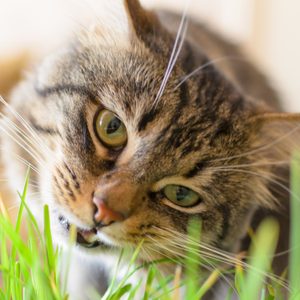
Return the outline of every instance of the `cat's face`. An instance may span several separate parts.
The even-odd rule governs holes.
[[[146,259],[175,255],[182,251],[189,218],[196,216],[202,220],[202,239],[205,243],[233,251],[242,237],[251,215],[258,204],[269,196],[265,180],[255,175],[260,167],[253,166],[250,172],[235,172],[234,166],[259,162],[260,156],[243,155],[260,144],[255,140],[255,126],[248,120],[255,110],[253,104],[245,100],[234,87],[211,66],[196,76],[181,82],[184,77],[200,62],[206,62],[205,56],[191,52],[191,46],[186,42],[161,96],[157,98],[166,71],[175,38],[156,26],[155,34],[148,30],[142,40],[140,31],[132,32],[118,44],[115,37],[112,43],[103,32],[85,32],[85,38],[46,62],[35,76],[19,87],[12,102],[15,108],[35,130],[37,143],[41,142],[37,156],[41,158],[41,164],[33,161],[38,170],[38,175],[33,174],[39,182],[39,202],[50,204],[54,235],[67,242],[70,223],[78,227],[78,246],[98,253],[110,247],[136,246],[144,239],[142,255]],[[189,66],[192,53],[196,62]],[[17,148],[20,154],[23,150],[14,143]]]

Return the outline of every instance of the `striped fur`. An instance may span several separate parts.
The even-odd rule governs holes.
[[[248,62],[237,48],[191,19],[185,36],[181,37],[182,47],[158,99],[157,94],[165,77],[181,17],[165,12],[149,12],[144,10],[136,0],[129,0],[125,2],[128,21],[125,45],[123,35],[121,46],[117,43],[120,30],[108,38],[98,23],[92,31],[85,31],[62,51],[51,57],[17,87],[10,100],[11,107],[21,115],[22,120],[7,107],[5,115],[26,132],[23,137],[15,133],[23,148],[3,132],[4,155],[11,183],[16,183],[15,177],[24,178],[26,169],[21,163],[11,165],[14,152],[25,158],[38,171],[33,173],[33,177],[39,184],[36,191],[40,195],[32,202],[37,212],[45,202],[51,206],[53,229],[58,240],[67,240],[67,235],[57,223],[61,213],[72,223],[83,229],[89,229],[95,226],[93,218],[95,208],[91,197],[97,188],[106,192],[109,207],[124,214],[125,220],[100,229],[100,236],[106,243],[121,248],[129,245],[135,246],[145,238],[145,253],[141,252],[141,260],[180,256],[185,249],[174,249],[173,244],[178,242],[175,237],[165,234],[171,230],[185,235],[189,219],[197,215],[203,222],[202,240],[204,244],[234,253],[239,250],[253,215],[261,208],[274,208],[276,203],[286,207],[287,195],[288,178],[280,176],[287,168],[290,153],[298,136],[299,116],[280,113],[280,106],[276,95],[263,76]],[[106,148],[97,138],[94,128],[95,115],[104,107],[116,113],[127,127],[128,139],[125,147],[116,151]],[[200,194],[202,200],[196,207],[188,208],[173,207],[162,195],[161,190],[166,184],[177,184],[187,186]],[[29,140],[30,146],[24,144],[25,134]],[[33,133],[26,129],[24,122],[33,129]],[[102,253],[102,248],[90,252]]]

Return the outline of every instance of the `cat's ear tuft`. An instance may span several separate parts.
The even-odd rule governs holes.
[[[288,176],[289,168],[293,154],[300,151],[300,114],[269,112],[260,112],[250,117],[249,132],[251,137],[250,144],[250,149],[241,155],[247,157],[254,163],[246,164],[242,167],[247,169],[241,172],[248,172],[254,175],[257,179],[255,186],[257,194],[257,200],[261,206],[268,208],[274,209],[275,207],[279,208],[282,203],[282,198],[287,199],[288,195],[286,195],[288,183]]]
[[[270,112],[266,113],[262,113],[254,116],[250,119],[255,139],[255,149],[261,149],[257,152],[258,156],[261,153],[267,154],[267,156],[276,160],[285,160],[289,161],[291,154],[295,151],[300,152],[300,113],[285,113]]]

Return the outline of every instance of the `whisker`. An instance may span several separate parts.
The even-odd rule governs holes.
[[[182,242],[182,238],[181,241],[177,243],[175,239],[174,241],[173,239],[160,236],[160,239],[163,238],[163,240],[167,241],[167,245],[171,245],[175,247],[176,249],[183,250],[183,249],[186,245],[185,244],[183,248]],[[163,245],[159,239],[156,239],[150,236],[149,238],[153,240],[154,241],[155,239],[157,243],[161,248]],[[201,252],[201,258],[203,258],[202,254],[204,254],[204,258],[206,255],[206,258],[215,258],[207,253]],[[180,256],[185,258],[185,254],[184,253],[176,252],[173,249],[173,253]],[[170,252],[170,248],[167,246],[162,247],[168,252]],[[185,239],[186,241],[184,242],[188,243],[189,242]],[[200,246],[199,242],[197,246]],[[193,260],[195,261],[193,262],[199,262],[197,261]],[[207,260],[204,262],[208,262]],[[210,262],[211,264],[214,262]],[[191,250],[193,249],[188,249]],[[200,253],[199,251],[198,253]]]
[[[225,168],[223,169],[218,169],[218,171],[228,171],[244,173],[253,175],[258,176],[267,180],[272,183],[273,183],[289,193],[299,201],[300,201],[300,199],[292,190],[288,188],[284,185],[278,181],[274,179],[272,179],[269,175],[269,173],[265,173],[268,174],[264,176],[262,173],[253,172],[248,170],[236,169]]]
[[[262,272],[262,271],[257,269],[241,260],[236,258],[237,257],[229,256],[231,260],[233,265],[239,264],[245,268],[254,270],[254,271],[258,272],[267,278],[268,278],[275,281],[283,287],[289,290],[289,288],[287,282],[283,280],[280,276],[266,272]],[[190,244],[197,243],[195,244],[199,247],[203,247],[202,242],[196,241],[192,239],[188,236],[181,234],[174,230],[169,229],[171,228],[163,229],[158,227],[160,230],[168,232],[168,231],[172,234],[169,239],[174,239],[177,235],[179,239],[178,242],[178,246],[181,250],[182,249],[183,245],[187,245],[182,241],[187,241],[189,245]],[[218,255],[224,256],[224,252],[225,251],[220,251],[216,248],[210,246],[208,247],[206,246],[205,248],[210,248],[209,251],[213,251],[214,252]],[[198,254],[202,256],[204,252],[198,252]],[[225,255],[227,258],[228,256],[229,255]],[[215,256],[214,259],[216,259]]]
[[[37,167],[32,164],[22,157],[17,154],[13,152],[9,153],[14,156],[17,160],[24,164],[30,169],[32,170],[39,175],[40,175],[40,171],[37,168]],[[30,181],[32,181],[31,179]]]
[[[22,140],[23,144],[25,145],[32,151],[42,159],[43,156],[46,156],[50,153],[48,149],[42,144],[40,144],[30,136],[15,123],[11,120],[2,114],[0,112],[0,116],[3,116],[0,120],[0,124],[2,124],[2,131],[4,127],[5,128],[15,135],[18,139]]]
[[[271,182],[271,179],[277,186],[277,183],[283,184],[284,180],[287,184],[288,183],[287,179],[283,178],[283,177],[278,175],[271,172],[261,170],[255,171],[247,170],[240,168],[236,168],[234,167],[238,165],[223,165],[225,166],[215,167],[211,167],[210,170],[213,171],[217,172],[220,171],[226,172],[226,171],[230,172],[234,172],[235,170],[240,171],[253,175],[258,175],[256,176],[263,177],[260,175],[264,175],[264,177],[263,178]],[[249,167],[251,167],[250,164]],[[287,190],[290,191],[290,189]]]
[[[199,266],[200,266],[208,271],[213,271],[218,270],[218,273],[221,278],[232,288],[235,290],[234,286],[230,281],[216,266],[213,262],[208,260],[202,256],[201,257],[201,261],[193,259],[191,260],[195,263],[199,264]],[[159,243],[159,240],[155,239],[154,238],[150,236],[149,238],[153,240],[154,243],[159,245],[159,247],[163,247],[167,252],[171,252],[172,253],[176,256],[179,256],[184,259],[186,258],[186,254],[184,253],[177,252],[166,246],[165,248],[162,243]],[[181,251],[182,250],[182,246],[178,245],[178,247]],[[165,252],[160,255],[166,256]],[[205,264],[203,264],[203,259],[204,261]],[[151,249],[154,251],[155,251],[155,249]]]
[[[13,210],[17,209],[19,206],[19,204],[15,204],[17,205],[13,205],[7,208],[7,211],[10,212]]]
[[[6,128],[0,125],[0,129],[9,137],[24,150],[33,158],[34,158],[36,162],[37,162],[42,166],[44,166],[41,160],[42,159],[36,151],[29,145],[21,139],[21,141],[16,137],[14,136],[5,129]],[[23,141],[23,145],[22,143]]]
[[[20,122],[24,127],[37,143],[37,145],[42,146],[42,148],[44,144],[42,139],[39,137],[35,131],[25,119],[10,105],[6,102],[2,96],[0,94],[0,101],[16,118],[16,119],[20,121]],[[48,149],[46,153],[49,152],[51,153],[52,152]],[[47,149],[46,147],[45,149]]]
[[[182,258],[185,258],[185,255],[182,253],[177,252],[166,246],[165,246],[161,243],[159,243],[159,248],[161,249],[155,248],[157,247],[152,247],[148,245],[149,249],[150,249],[153,251],[154,251],[164,257],[175,263],[178,263],[179,261],[175,259],[179,256]],[[159,241],[150,236],[149,239],[156,243]],[[202,267],[207,268],[208,268],[208,266],[201,264]],[[167,251],[165,252],[159,251],[161,250],[159,249],[165,250]],[[170,255],[172,252],[175,256],[175,257]],[[198,261],[194,260],[193,261],[193,262],[198,263]]]
[[[247,156],[261,152],[270,148],[274,146],[283,140],[287,138],[293,134],[300,129],[300,125],[298,125],[286,133],[275,139],[272,142],[249,151],[247,151],[243,153],[227,157],[212,159],[213,160],[209,160],[209,162],[215,162],[233,159],[234,158],[239,158]]]
[[[12,108],[12,106],[7,103],[1,95],[0,96],[0,102],[16,117],[20,122],[28,131],[28,132],[32,134],[35,139],[36,137],[39,141],[39,137],[37,136],[32,128],[27,122],[16,110]],[[39,142],[41,142],[40,140]]]
[[[227,166],[231,168],[245,167],[249,167],[266,166],[286,165],[288,166],[290,162],[289,160],[280,160],[282,161],[278,161],[260,162],[254,162],[247,164],[240,164],[226,165],[222,165],[218,167],[211,167],[214,168],[226,168]]]
[[[222,257],[220,257],[213,253],[206,252],[202,250],[197,250],[196,252],[194,248],[189,248],[188,251],[194,253],[194,254],[198,254],[201,258],[205,257],[208,259],[212,259],[225,264],[229,266],[231,266],[235,265],[236,261],[233,261],[233,258],[229,259]],[[165,238],[167,241],[175,247],[181,250],[182,250],[183,247],[182,243],[182,239],[181,237],[180,242],[175,239],[167,238]],[[197,246],[199,246],[201,249],[201,242],[199,245],[199,242]]]
[[[156,226],[155,227],[156,229],[163,232],[172,235],[170,236],[171,238],[174,233],[177,236],[179,236],[185,240],[187,238],[189,238],[189,243],[192,245],[198,246],[199,245],[199,241],[191,238],[187,236],[187,235],[171,229],[171,228],[163,228]],[[225,256],[231,259],[233,254],[207,244],[201,241],[200,245],[203,249],[216,252],[218,254]]]
[[[187,29],[187,12],[190,5],[191,0],[188,0],[185,7],[180,23],[175,40],[174,44],[169,61],[167,67],[166,71],[159,89],[153,104],[154,107],[156,107],[159,101],[162,96],[166,86],[167,82],[174,67],[181,50],[184,42]]]
[[[9,130],[16,132],[16,134],[20,135],[20,137],[22,137],[24,141],[28,142],[32,147],[36,147],[37,148],[36,151],[40,151],[43,146],[38,144],[35,140],[31,137],[15,123],[2,113],[0,113],[1,119],[1,123],[9,128],[11,129]],[[43,154],[42,151],[41,154]]]
[[[200,71],[211,65],[217,64],[217,63],[230,60],[243,61],[247,61],[246,59],[241,57],[235,56],[221,56],[223,57],[216,58],[205,63],[199,66],[190,73],[184,77],[183,78],[177,85],[175,88],[175,90],[179,88],[182,84],[190,78],[195,75]]]

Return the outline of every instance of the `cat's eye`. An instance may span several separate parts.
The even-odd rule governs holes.
[[[111,148],[117,148],[125,145],[127,141],[127,132],[125,126],[119,118],[112,112],[108,110],[104,109],[99,112],[99,113],[95,121],[95,129],[98,137],[102,143]]]
[[[190,189],[186,187],[178,185],[166,185],[168,186],[164,187],[163,192],[166,198],[167,198],[172,202],[177,205],[184,207],[190,207],[196,205],[199,201],[200,203],[200,197],[197,193]]]

